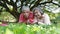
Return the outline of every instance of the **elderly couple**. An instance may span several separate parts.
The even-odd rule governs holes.
[[[49,16],[45,13],[42,13],[44,12],[40,9],[42,8],[36,7],[31,11],[30,10],[28,6],[23,6],[22,9],[22,13],[20,15],[19,19],[19,23],[23,23],[30,24],[43,24],[50,25],[51,24]]]

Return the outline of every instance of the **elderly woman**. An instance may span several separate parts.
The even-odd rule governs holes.
[[[28,6],[23,6],[22,9],[22,13],[20,15],[19,19],[19,23],[31,23],[32,25],[33,21],[33,12],[31,12]]]
[[[43,13],[44,12],[40,9],[42,8],[36,7],[33,9],[34,17],[34,23],[43,24],[51,25],[49,24],[51,24],[50,19],[48,15],[49,14]]]

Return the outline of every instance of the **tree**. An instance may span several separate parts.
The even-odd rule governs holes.
[[[51,3],[60,7],[60,5],[52,1],[57,1],[58,2],[59,1],[60,4],[60,1],[58,0],[47,0],[48,1],[40,0],[0,0],[0,6],[6,9],[6,11],[13,15],[17,20],[18,21],[21,10],[23,5],[29,6],[31,10],[35,7],[39,5],[44,5],[45,7],[47,3]],[[13,7],[11,11],[8,6],[9,6],[9,5]],[[18,10],[16,9],[20,8],[20,12],[18,12]]]

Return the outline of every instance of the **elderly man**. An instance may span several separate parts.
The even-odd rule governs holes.
[[[19,19],[19,23],[31,23],[32,25],[33,21],[33,12],[31,12],[28,6],[23,6],[22,9],[22,13],[20,15]]]

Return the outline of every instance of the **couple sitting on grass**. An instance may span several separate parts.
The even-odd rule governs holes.
[[[19,23],[23,23],[30,24],[43,24],[50,25],[51,24],[49,16],[45,13],[44,14],[40,7],[35,7],[31,12],[28,6],[23,6],[22,9],[22,13],[20,15],[19,19]]]

